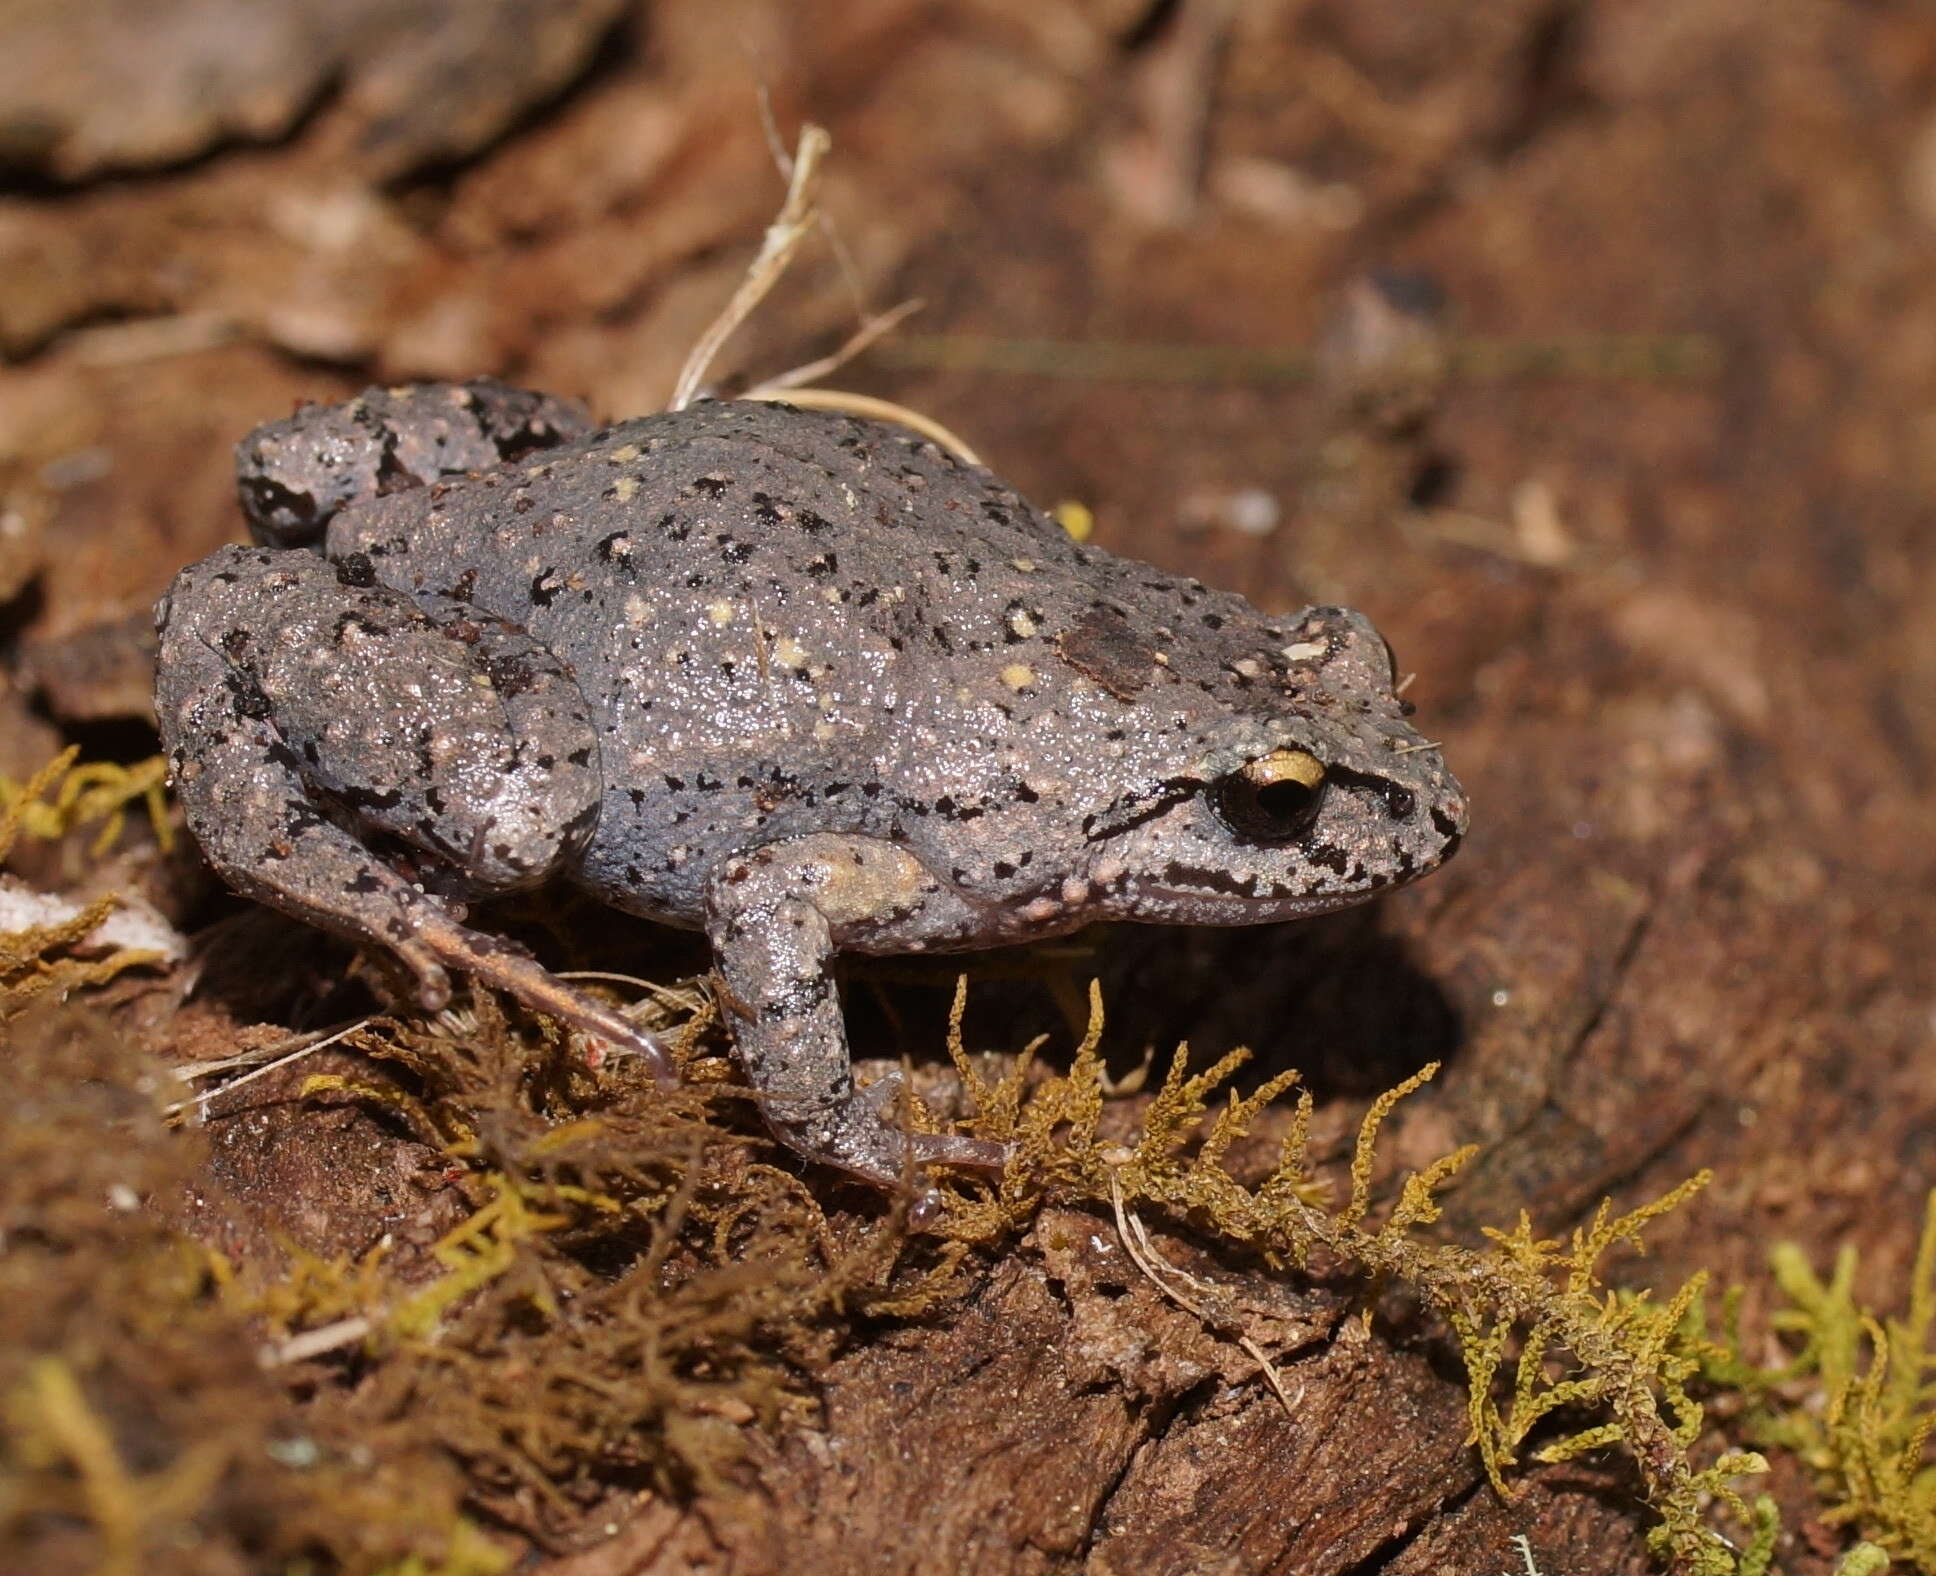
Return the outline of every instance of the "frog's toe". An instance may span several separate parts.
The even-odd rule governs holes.
[[[550,973],[513,942],[467,930],[440,913],[424,915],[414,945],[434,954],[443,964],[463,970],[476,979],[517,998],[527,1006],[558,1019],[607,1046],[640,1058],[664,1088],[677,1085],[677,1071],[668,1049],[654,1033],[631,1023],[588,993]]]
[[[621,1053],[637,1056],[644,1062],[660,1085],[669,1088],[677,1084],[677,1076],[671,1055],[661,1039],[650,1031],[607,1014],[602,1017],[599,1025],[586,1031]],[[608,1022],[622,1029],[624,1033],[614,1036],[603,1025]]]
[[[924,1165],[940,1165],[985,1172],[1000,1177],[1013,1155],[1013,1145],[1000,1141],[953,1134],[911,1133],[907,1136],[917,1163]]]
[[[405,943],[394,950],[415,977],[419,1005],[426,1012],[437,1013],[448,1007],[453,993],[449,973],[427,948],[414,943]]]
[[[858,1091],[860,1099],[878,1115],[896,1141],[904,1140],[916,1165],[937,1164],[991,1172],[998,1175],[1005,1169],[1013,1147],[1003,1142],[953,1134],[932,1134],[902,1129],[896,1118],[906,1080],[901,1070],[895,1067]]]
[[[764,1113],[777,1136],[800,1154],[846,1172],[888,1192],[921,1194],[927,1185],[926,1172],[932,1166],[963,1168],[998,1175],[1005,1169],[1012,1150],[1006,1143],[963,1135],[912,1132],[901,1125],[882,1109],[898,1091],[900,1080],[898,1076],[852,1092],[843,1102],[805,1120],[794,1120],[770,1101]],[[882,1082],[890,1086],[883,1095]]]
[[[907,1081],[901,1068],[891,1068],[869,1083],[858,1088],[858,1095],[865,1104],[885,1120],[890,1120],[901,1107],[902,1097]]]
[[[663,1041],[650,1031],[631,1023],[589,998],[565,987],[563,992],[539,999],[528,990],[521,992],[524,999],[579,1029],[606,1051],[639,1057],[662,1088],[675,1088],[679,1080],[673,1058]]]

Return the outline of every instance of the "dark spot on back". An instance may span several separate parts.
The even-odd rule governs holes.
[[[1138,638],[1118,611],[1095,603],[1056,641],[1056,649],[1064,661],[1121,700],[1129,700],[1148,686],[1154,677],[1156,651]]]

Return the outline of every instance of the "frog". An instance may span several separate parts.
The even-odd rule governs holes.
[[[932,1199],[935,1167],[999,1175],[1008,1147],[965,1132],[914,1131],[898,1075],[856,1080],[833,966],[840,955],[949,953],[1056,936],[1100,920],[1227,926],[1298,920],[1372,898],[1429,874],[1455,853],[1468,827],[1467,799],[1436,744],[1415,733],[1390,647],[1363,614],[1327,605],[1273,616],[1237,595],[1081,541],[990,471],[907,427],[784,402],[718,399],[599,427],[573,402],[481,379],[380,389],[259,427],[237,445],[238,491],[250,535],[183,569],[157,605],[156,715],[176,796],[203,855],[230,887],[395,960],[426,1012],[446,1007],[459,972],[673,1077],[662,1041],[513,942],[467,923],[476,902],[563,883],[623,912],[705,933],[737,1059],[773,1134],[798,1155],[880,1188]]]

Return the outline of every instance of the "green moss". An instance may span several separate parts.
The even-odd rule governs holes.
[[[1858,1263],[1854,1248],[1843,1247],[1827,1280],[1820,1277],[1796,1244],[1779,1244],[1771,1255],[1771,1274],[1783,1301],[1769,1322],[1792,1350],[1787,1362],[1764,1368],[1745,1359],[1738,1324],[1739,1295],[1724,1303],[1721,1336],[1709,1342],[1698,1320],[1690,1320],[1690,1332],[1706,1342],[1702,1356],[1709,1381],[1743,1396],[1749,1405],[1741,1429],[1757,1444],[1794,1453],[1811,1471],[1824,1504],[1821,1521],[1853,1527],[1864,1540],[1846,1555],[1843,1569],[1874,1568],[1875,1551],[1924,1572],[1936,1572],[1936,1466],[1929,1463],[1929,1443],[1936,1430],[1936,1351],[1930,1343],[1936,1318],[1936,1191],[1929,1196],[1903,1313],[1886,1319],[1854,1296]]]
[[[120,838],[129,808],[139,801],[149,818],[159,847],[166,853],[172,845],[172,833],[165,806],[166,760],[158,755],[129,766],[107,761],[77,764],[79,749],[73,746],[24,784],[0,775],[0,823],[8,829],[0,839],[0,858],[15,834],[52,841],[90,824],[99,827],[90,851],[98,858]]]
[[[327,1262],[306,1254],[236,1275],[231,1305],[262,1320],[285,1349],[356,1364],[355,1396],[322,1392],[316,1411],[353,1406],[380,1455],[427,1453],[460,1466],[475,1498],[538,1539],[566,1534],[612,1480],[647,1480],[666,1490],[725,1487],[744,1457],[743,1423],[810,1416],[809,1371],[829,1354],[855,1317],[915,1314],[953,1286],[962,1250],[949,1248],[920,1265],[902,1262],[907,1238],[889,1221],[828,1218],[798,1178],[765,1162],[766,1141],[747,1132],[745,1093],[729,1071],[709,997],[675,991],[651,1021],[677,1043],[686,1078],[671,1092],[629,1063],[589,1069],[549,1027],[480,996],[438,1025],[377,1019],[343,1043],[398,1070],[404,1086],[319,1077],[306,1088],[366,1100],[443,1149],[472,1209],[428,1254],[434,1274],[406,1276],[381,1253]]]
[[[1006,1246],[1048,1202],[1159,1210],[1288,1267],[1406,1287],[1451,1334],[1468,1370],[1472,1440],[1497,1491],[1510,1497],[1520,1464],[1612,1450],[1631,1457],[1658,1520],[1652,1541],[1666,1560],[1704,1576],[1756,1576],[1768,1568],[1778,1530],[1770,1501],[1744,1502],[1734,1484],[1765,1467],[1753,1452],[1700,1453],[1706,1415],[1693,1390],[1720,1350],[1699,1328],[1700,1275],[1664,1296],[1613,1292],[1603,1267],[1705,1182],[1703,1175],[1626,1214],[1605,1207],[1564,1240],[1539,1238],[1525,1218],[1475,1247],[1436,1240],[1437,1195],[1474,1153],[1463,1148],[1403,1179],[1382,1207],[1373,1189],[1378,1133],[1398,1103],[1433,1076],[1430,1067],[1374,1102],[1361,1123],[1344,1198],[1332,1205],[1307,1153],[1314,1102],[1296,1094],[1274,1168],[1245,1182],[1226,1164],[1232,1148],[1296,1082],[1288,1073],[1239,1098],[1230,1089],[1242,1052],[1195,1072],[1179,1050],[1128,1143],[1105,1140],[1100,1003],[1092,991],[1090,1024],[1065,1074],[1042,1071],[1025,1051],[999,1079],[984,1078],[962,1044],[958,997],[949,1046],[973,1109],[967,1129],[1014,1143],[1018,1155],[997,1189],[953,1182],[940,1240],[907,1240],[892,1220],[828,1217],[796,1178],[766,1164],[711,1009],[689,994],[654,1025],[679,1034],[685,1083],[664,1095],[636,1069],[587,1070],[551,1032],[479,998],[452,1031],[379,1019],[355,1039],[359,1050],[406,1070],[412,1092],[329,1079],[312,1084],[378,1102],[467,1166],[474,1212],[435,1249],[433,1278],[406,1285],[377,1257],[326,1265],[300,1256],[255,1288],[253,1310],[287,1337],[350,1319],[362,1364],[357,1402],[384,1454],[428,1453],[458,1463],[480,1504],[524,1503],[531,1532],[565,1532],[615,1474],[717,1492],[738,1474],[745,1421],[808,1416],[811,1374],[857,1318],[919,1317],[960,1289],[969,1257]],[[1716,1504],[1747,1533],[1739,1549],[1714,1530]]]
[[[101,763],[76,767],[77,749],[69,749],[23,784],[0,778],[0,864],[5,861],[21,834],[53,838],[95,821],[103,823],[93,851],[98,856],[119,836],[128,802],[135,797],[145,799],[165,848],[167,829],[162,801],[163,764],[159,757],[132,769]],[[0,932],[0,1019],[4,1019],[45,993],[57,994],[110,980],[129,967],[155,961],[155,954],[123,948],[99,959],[81,959],[69,951],[96,929],[116,907],[119,899],[109,894],[85,905],[66,921]]]
[[[1776,1533],[1769,1505],[1744,1503],[1733,1484],[1766,1468],[1760,1455],[1736,1451],[1697,1466],[1692,1450],[1703,1429],[1703,1410],[1687,1386],[1700,1371],[1703,1348],[1687,1320],[1705,1284],[1698,1275],[1666,1297],[1615,1294],[1600,1278],[1603,1261],[1618,1248],[1638,1248],[1647,1225],[1682,1203],[1707,1181],[1705,1172],[1639,1209],[1616,1215],[1608,1204],[1565,1241],[1539,1239],[1525,1218],[1480,1249],[1434,1240],[1420,1232],[1439,1218],[1436,1196],[1476,1151],[1462,1148],[1405,1178],[1381,1219],[1371,1207],[1377,1133],[1396,1105],[1436,1074],[1432,1065],[1375,1101],[1363,1119],[1351,1164],[1349,1196],[1337,1210],[1326,1209],[1307,1149],[1312,1102],[1301,1093],[1274,1170],[1256,1185],[1243,1182],[1223,1164],[1229,1149],[1296,1080],[1283,1073],[1240,1099],[1227,1086],[1247,1055],[1239,1051],[1196,1073],[1180,1048],[1131,1145],[1101,1140],[1101,1001],[1092,992],[1092,1021],[1067,1074],[1032,1081],[1026,1057],[997,1085],[979,1077],[960,1039],[961,996],[952,1019],[951,1054],[978,1110],[973,1131],[1016,1143],[1018,1154],[998,1192],[962,1191],[949,1225],[963,1240],[985,1243],[1017,1228],[1042,1202],[1125,1201],[1167,1209],[1213,1235],[1296,1265],[1353,1273],[1372,1283],[1402,1281],[1454,1335],[1468,1372],[1471,1432],[1485,1470],[1502,1496],[1537,1429],[1544,1439],[1533,1458],[1549,1462],[1616,1448],[1632,1458],[1658,1520],[1652,1545],[1679,1568],[1712,1576],[1765,1570]],[[1737,1551],[1709,1525],[1708,1502],[1718,1501],[1755,1532],[1747,1550]]]
[[[210,1255],[167,1225],[167,1211],[200,1171],[195,1138],[167,1130],[153,1095],[166,1082],[117,1035],[86,1015],[41,1006],[8,1028],[9,1100],[0,1106],[0,1237],[0,1305],[8,1309],[0,1370],[0,1568],[16,1571],[89,1570],[103,1576],[189,1576],[234,1569],[372,1572],[416,1559],[428,1569],[454,1561],[477,1536],[462,1520],[464,1484],[454,1465],[425,1453],[371,1461],[363,1437],[347,1418],[301,1407],[256,1361],[261,1337],[228,1303]]]

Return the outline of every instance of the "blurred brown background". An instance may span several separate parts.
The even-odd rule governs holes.
[[[1452,1204],[1459,1221],[1567,1221],[1606,1192],[1637,1199],[1711,1164],[1716,1185],[1661,1228],[1646,1277],[1756,1281],[1773,1240],[1858,1244],[1876,1297],[1901,1281],[1936,1164],[1936,532],[1936,13],[1921,4],[1751,0],[955,0],[283,0],[9,0],[0,9],[0,770],[19,777],[71,738],[130,760],[144,753],[142,621],[175,568],[237,534],[229,447],[253,423],[372,382],[495,373],[626,415],[659,407],[689,346],[733,289],[782,193],[759,97],[786,139],[808,118],[834,136],[825,200],[846,258],[815,244],[716,369],[730,385],[824,354],[872,310],[918,295],[926,308],[835,381],[942,419],[1033,498],[1087,504],[1099,543],[1241,590],[1269,609],[1335,600],[1369,612],[1418,678],[1408,693],[1474,796],[1474,836],[1454,867],[1375,914],[1298,938],[1125,936],[1110,942],[1120,1045],[1254,1043],[1268,1064],[1316,1064],[1343,1133],[1366,1096],[1439,1054],[1449,1071],[1398,1131],[1398,1157],[1418,1162],[1468,1138],[1489,1149]],[[891,1508],[934,1558],[987,1570],[1402,1570],[1460,1557],[1510,1563],[1502,1513],[1461,1468],[1326,1536],[1237,1496],[1232,1461],[1314,1473],[1315,1431],[1217,1453],[1216,1415],[1131,1430],[1071,1511],[926,1527],[939,1479],[905,1463],[829,1475],[824,1569],[915,1568],[850,1531]],[[1634,1516],[1589,1494],[1541,1525],[1557,1569],[1639,1568]],[[1456,1457],[1461,1405],[1448,1381],[1424,1423]],[[688,1547],[572,1571],[700,1568]],[[1150,1477],[1165,1449],[1223,1462],[1191,1479]],[[1463,1518],[1466,1543],[1419,1541],[1419,1529]]]

